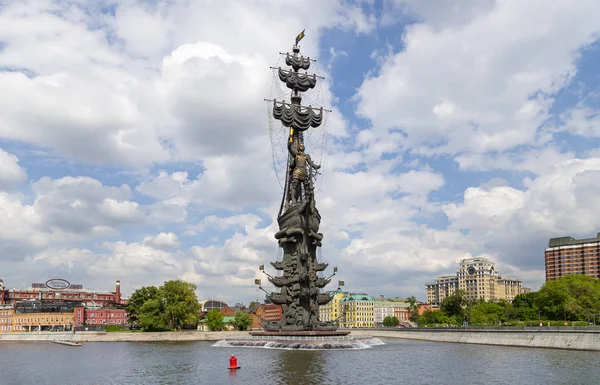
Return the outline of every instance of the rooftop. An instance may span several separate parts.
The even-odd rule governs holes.
[[[342,299],[341,302],[360,301],[373,301],[372,297],[369,296],[365,294],[350,294]]]
[[[549,239],[549,247],[554,247],[570,245],[574,245],[595,242],[600,242],[600,233],[597,233],[597,237],[593,238],[576,239],[570,236],[554,238]]]

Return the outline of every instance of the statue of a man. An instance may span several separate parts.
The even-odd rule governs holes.
[[[310,155],[304,153],[304,144],[300,143],[297,147],[297,151],[290,141],[288,148],[294,160],[293,166],[291,188],[291,196],[292,204],[296,204],[299,193],[299,182],[306,183],[308,174],[306,170],[308,165],[317,170],[322,166],[316,164],[311,160]]]

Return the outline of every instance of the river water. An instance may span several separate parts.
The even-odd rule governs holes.
[[[45,342],[0,342],[0,385],[79,385],[110,384],[131,385],[194,384],[287,385],[334,384],[338,385],[441,384],[600,384],[600,353],[594,352],[442,343],[397,339],[382,339],[385,344],[362,350],[305,351],[253,348],[212,347],[213,342],[107,343],[86,343],[81,347],[71,347]],[[227,368],[231,354],[235,354],[242,369],[232,373]]]

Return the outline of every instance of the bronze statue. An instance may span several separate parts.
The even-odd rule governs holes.
[[[286,54],[286,64],[292,68],[288,70],[278,69],[280,78],[292,92],[290,102],[273,100],[273,118],[279,120],[290,132],[287,147],[289,152],[286,169],[286,179],[278,217],[279,231],[274,235],[283,251],[282,260],[270,264],[280,272],[278,276],[269,276],[269,282],[278,288],[279,292],[266,293],[270,302],[281,305],[283,314],[281,322],[275,323],[264,322],[263,327],[268,331],[281,333],[316,332],[340,335],[349,332],[336,332],[337,326],[335,322],[319,322],[319,306],[327,303],[332,299],[329,295],[320,291],[330,282],[335,272],[327,278],[318,276],[326,269],[328,264],[317,261],[317,250],[322,244],[323,234],[319,232],[321,217],[315,203],[313,179],[320,165],[314,163],[309,154],[305,153],[304,131],[321,126],[324,109],[302,106],[302,93],[315,86],[318,77],[298,73],[299,69],[308,70],[312,59],[301,56],[299,47],[293,46],[293,55]],[[310,78],[310,84],[305,81]]]
[[[309,187],[308,182],[308,177],[313,177],[309,174],[311,170],[307,170],[308,166],[316,170],[320,169],[321,166],[314,163],[309,154],[304,153],[304,144],[300,143],[297,150],[296,150],[291,142],[288,145],[288,149],[291,155],[293,162],[290,166],[292,175],[291,188],[290,186],[291,203],[296,204],[301,194],[299,183],[301,181],[306,192]]]

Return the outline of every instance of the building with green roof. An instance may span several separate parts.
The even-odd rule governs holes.
[[[373,298],[366,294],[359,293],[357,294],[349,294],[340,300],[340,304],[343,314],[342,318],[340,320],[340,327],[345,328],[371,328],[375,326],[374,313],[374,302]]]
[[[231,331],[231,330],[235,330],[234,321],[235,321],[235,317],[231,316],[224,316],[223,318],[224,330]],[[206,324],[206,319],[199,321],[197,330],[199,331],[210,331],[210,330]]]
[[[374,318],[375,326],[383,326],[383,320],[387,317],[396,317],[400,321],[410,321],[410,303],[409,303],[402,299],[396,299],[381,298],[377,299],[374,299]]]

